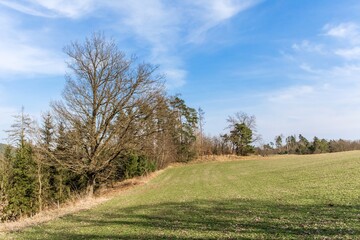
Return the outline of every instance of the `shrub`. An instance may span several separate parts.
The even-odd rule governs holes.
[[[149,160],[146,156],[133,153],[131,153],[124,158],[123,167],[123,175],[125,179],[132,178],[132,177],[145,175],[156,170],[156,165],[153,161]]]

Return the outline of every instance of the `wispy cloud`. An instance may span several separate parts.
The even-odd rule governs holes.
[[[299,43],[295,43],[292,45],[292,49],[293,49],[296,51],[303,51],[313,53],[324,53],[324,46],[321,44],[317,44],[311,43],[311,42],[307,40],[304,40]]]
[[[54,17],[54,15],[35,9],[35,8],[24,5],[15,1],[2,0],[4,1],[0,1],[0,4],[26,14],[35,16],[44,17]]]
[[[252,7],[261,2],[260,0],[221,0],[223,1],[215,0],[196,0],[194,1],[186,1],[190,9],[192,9],[187,17],[191,19],[192,28],[189,32],[187,37],[187,41],[193,43],[202,43],[206,37],[206,33],[211,29],[215,27],[236,15]]]
[[[182,61],[176,49],[180,43],[180,32],[179,28],[181,23],[179,14],[176,8],[165,5],[163,1],[155,0],[150,0],[146,1],[128,1],[115,3],[113,2],[108,2],[109,6],[120,12],[119,17],[118,31],[125,32],[132,34],[139,44],[148,48],[151,62],[161,65],[161,70],[165,73],[168,81],[167,84],[169,88],[177,87],[181,86],[185,83],[186,71],[183,67]]]
[[[360,60],[360,47],[352,47],[354,48],[340,49],[335,50],[335,54],[336,54],[346,59],[351,60]]]
[[[336,38],[343,39],[347,40],[352,43],[357,44],[360,42],[360,30],[359,25],[353,22],[344,22],[346,23],[341,23],[336,25],[332,24],[326,24],[323,28],[324,32],[325,30],[325,35]]]
[[[278,102],[295,100],[300,98],[304,98],[308,97],[308,95],[313,93],[314,92],[314,88],[312,86],[302,85],[300,86],[294,86],[284,89],[282,89],[279,91],[271,93],[271,94],[268,99],[269,99],[270,102]]]
[[[0,3],[1,4],[8,7],[26,14],[41,17],[45,17],[52,18],[59,17],[78,18],[86,14],[92,10],[94,6],[94,0],[79,0],[75,1],[69,0],[50,0],[52,1],[44,0],[30,0],[26,1],[22,0],[2,0]]]
[[[307,40],[300,40],[290,45],[290,50],[283,53],[283,69],[291,69],[291,72],[284,72],[283,76],[290,80],[282,89],[271,90],[264,93],[263,112],[258,113],[260,119],[267,119],[259,123],[260,130],[269,136],[282,133],[286,135],[300,133],[308,137],[316,136],[330,138],[353,138],[353,132],[360,131],[359,123],[360,119],[360,36],[358,24],[352,23],[340,23],[335,25],[327,24],[319,30],[320,34],[311,41]],[[271,126],[272,122],[278,123]],[[293,67],[297,65],[297,70]]]
[[[187,72],[181,50],[182,47],[187,44],[203,44],[206,40],[207,31],[230,19],[239,13],[255,5],[261,1],[257,0],[179,0],[170,2],[162,0],[149,0],[145,1],[139,0],[116,1],[106,0],[100,2],[92,0],[80,0],[76,1],[68,0],[31,0],[27,1],[21,0],[1,0],[0,4],[26,14],[39,17],[56,18],[60,17],[72,19],[77,19],[88,16],[96,11],[104,11],[112,14],[116,23],[112,25],[114,30],[124,34],[133,36],[137,41],[136,45],[150,49],[149,52],[150,61],[161,66],[161,69],[167,77],[169,88],[179,87],[186,83]],[[25,59],[29,56],[35,56],[35,59],[46,59],[51,61],[52,58],[46,58],[47,53],[39,49],[30,49],[28,45],[27,48],[19,48],[24,55],[20,59]],[[30,66],[17,67],[24,71],[29,68],[35,69],[42,63],[32,63],[36,67]],[[43,69],[51,69],[48,66]],[[2,44],[7,46],[8,42]]]
[[[1,51],[0,68],[1,78],[7,77],[11,74],[19,75],[24,74],[63,74],[64,72],[63,58],[62,60],[59,55],[48,49],[41,47],[32,40],[32,35],[38,32],[29,31],[22,29],[18,20],[9,16],[2,12],[0,19],[0,23],[2,27],[2,31],[0,33],[0,53]]]
[[[166,1],[156,0],[149,0],[147,1],[127,1],[119,3],[107,2],[110,6],[121,11],[121,26],[127,28],[129,32],[133,34],[142,42],[149,45],[150,49],[151,60],[160,65],[167,77],[168,81],[168,87],[172,88],[182,86],[186,81],[187,73],[180,49],[187,44],[200,44],[206,41],[206,32],[239,13],[249,8],[259,2],[254,0],[241,1],[235,0],[224,0],[220,1],[216,0],[177,1],[173,1],[170,6]]]

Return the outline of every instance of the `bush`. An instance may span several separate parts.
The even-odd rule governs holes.
[[[132,178],[132,177],[145,175],[156,170],[156,164],[150,160],[145,156],[132,153],[124,157],[123,168],[123,174],[125,179]]]

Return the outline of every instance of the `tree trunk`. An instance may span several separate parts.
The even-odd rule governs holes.
[[[39,185],[38,198],[39,208],[39,212],[42,212],[42,204],[43,206],[42,199],[42,185],[41,166],[39,162],[38,165],[38,181]]]
[[[90,175],[88,178],[87,189],[87,196],[90,198],[92,198],[94,194],[95,187],[96,181],[96,179],[94,175]]]
[[[63,171],[60,171],[60,178],[59,189],[58,202],[57,200],[58,204],[58,208],[60,208],[60,201],[62,201],[63,197],[63,176],[62,178]]]

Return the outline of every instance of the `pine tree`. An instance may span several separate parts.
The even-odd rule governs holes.
[[[194,145],[196,139],[195,132],[197,128],[198,120],[198,116],[196,110],[187,106],[184,100],[177,96],[170,100],[170,104],[174,115],[175,120],[173,124],[174,129],[173,133],[175,145],[177,146],[178,161],[184,161],[186,162],[190,160],[195,157],[196,153],[193,145]]]
[[[57,187],[53,197],[56,202],[58,206],[68,198],[70,194],[70,182],[72,182],[72,186],[77,185],[77,174],[73,173],[68,170],[61,167],[61,163],[56,163],[55,165],[57,169],[57,173],[54,179],[54,186]],[[55,144],[54,153],[56,159],[61,162],[61,161],[65,160],[66,156],[66,150],[69,146],[68,144],[69,140],[66,131],[65,126],[61,121],[57,127],[56,136],[54,140]],[[71,181],[71,177],[74,177],[73,181]]]
[[[6,219],[5,210],[8,204],[8,200],[9,182],[9,178],[11,174],[12,170],[11,166],[13,159],[12,153],[12,149],[8,144],[5,149],[3,157],[0,156],[0,220],[4,220]]]
[[[248,127],[247,127],[245,123],[236,123],[230,133],[230,140],[233,144],[235,147],[235,151],[237,155],[245,156],[254,151],[254,147],[251,145],[252,141],[252,130]]]
[[[23,216],[31,216],[38,211],[37,191],[36,170],[36,166],[35,162],[33,158],[33,150],[30,144],[24,142],[16,151],[12,166],[12,173],[9,180],[8,202],[8,206],[6,206],[5,211],[9,220],[15,220]]]
[[[13,160],[11,165],[12,171],[9,177],[9,189],[7,195],[8,204],[4,210],[6,213],[6,219],[13,220],[23,216],[30,216],[34,214],[38,211],[39,204],[38,199],[38,194],[37,194],[39,187],[36,180],[37,172],[37,166],[34,157],[33,149],[31,142],[33,130],[32,121],[28,115],[24,113],[24,108],[22,108],[21,114],[15,116],[15,123],[11,126],[11,130],[7,131],[9,134],[9,140],[16,144],[17,146]]]
[[[53,154],[54,136],[54,125],[52,117],[50,113],[48,113],[42,116],[43,123],[40,129],[40,141],[38,145],[39,149],[39,155],[37,159],[37,169],[39,189],[38,195],[39,207],[41,212],[43,206],[45,206],[53,202],[58,188],[55,179],[57,174],[57,170],[54,161],[51,160],[51,155]]]

